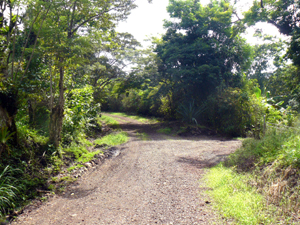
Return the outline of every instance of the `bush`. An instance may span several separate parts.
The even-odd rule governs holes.
[[[96,126],[97,126],[97,118],[100,113],[100,104],[94,103],[93,98],[93,90],[91,86],[87,85],[85,88],[72,89],[67,95],[65,106],[65,114],[63,126],[63,137],[64,143],[69,143],[77,139],[78,133],[87,131]]]
[[[262,130],[263,122],[263,116],[265,111],[265,107],[262,104],[259,98],[258,98],[253,94],[239,88],[227,88],[227,89],[209,97],[207,101],[208,108],[204,114],[202,121],[206,121],[207,125],[215,129],[221,133],[231,136],[235,137],[240,136],[246,136],[247,131],[251,131],[254,135],[254,136],[258,137]]]
[[[268,127],[267,131],[265,135],[262,139],[257,140],[250,138],[243,141],[242,148],[238,149],[234,154],[230,155],[225,165],[234,166],[243,169],[248,165],[248,167],[254,166],[254,164],[258,163],[261,165],[272,163],[276,160],[282,166],[287,167],[291,165],[296,168],[300,168],[300,131],[295,129],[291,127],[290,128],[281,126],[282,127]]]
[[[194,123],[198,124],[197,120],[200,116],[207,108],[207,104],[206,102],[201,104],[200,106],[195,105],[195,101],[193,100],[188,103],[180,105],[177,110],[178,113],[182,119],[184,121],[190,124]]]

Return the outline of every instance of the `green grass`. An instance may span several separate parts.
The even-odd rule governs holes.
[[[168,135],[172,133],[172,128],[165,127],[167,128],[162,128],[157,131],[159,133],[167,134]]]
[[[113,128],[119,128],[119,124],[118,121],[117,121],[113,118],[109,116],[102,114],[100,118],[99,118],[101,122],[102,122]]]
[[[96,139],[94,142],[95,144],[100,145],[114,146],[122,144],[127,142],[129,138],[127,133],[122,131],[122,132],[115,133],[107,135],[99,139]]]
[[[67,154],[73,155],[74,156],[76,160],[80,158],[83,154],[88,154],[89,152],[86,148],[85,146],[72,145],[69,147],[64,149],[63,151]]]
[[[221,165],[213,168],[208,171],[204,178],[206,185],[213,190],[208,191],[209,196],[211,196],[215,203],[215,207],[220,211],[223,216],[228,219],[233,218],[239,224],[251,225],[260,224],[271,224],[274,218],[272,218],[270,211],[271,210],[266,208],[266,203],[264,197],[256,192],[255,188],[254,188],[247,184],[251,179],[251,177],[245,175],[237,174],[234,170],[230,168],[226,168]]]
[[[76,169],[83,167],[83,165],[82,164],[78,164],[76,165],[71,166],[66,170],[69,172],[70,172]]]
[[[80,156],[77,160],[77,162],[84,163],[91,161],[93,158],[94,160],[95,155],[99,154],[101,152],[99,149],[98,151],[85,153]]]
[[[274,129],[270,128],[266,134],[263,138],[258,140],[250,138],[245,139],[241,148],[237,150],[234,154],[230,155],[229,159],[227,160],[226,165],[231,166],[236,166],[241,169],[250,162],[257,163],[260,165],[266,165],[278,161],[278,165],[285,167],[292,166],[299,169],[300,167],[300,144],[299,131],[291,129]]]
[[[155,123],[160,122],[156,119],[152,118],[146,118],[141,116],[135,115],[129,115],[125,113],[119,112],[113,112],[108,114],[114,115],[126,117],[136,120],[143,123]]]
[[[92,152],[88,151],[85,146],[78,146],[74,145],[67,148],[65,148],[64,151],[67,154],[71,155],[75,157],[75,161],[79,162],[80,163],[85,163],[92,160],[93,159],[95,155],[99,154],[101,151],[97,150],[99,151]]]
[[[242,147],[229,156],[227,160],[222,164],[210,170],[206,176],[207,185],[213,189],[209,193],[216,202],[217,206],[225,218],[233,218],[240,224],[298,224],[300,208],[299,204],[300,200],[300,189],[295,180],[299,180],[300,158],[300,133],[297,129],[281,127],[277,128],[273,128],[269,127],[264,137],[258,140],[251,138],[244,139]],[[267,205],[264,199],[269,199]]]

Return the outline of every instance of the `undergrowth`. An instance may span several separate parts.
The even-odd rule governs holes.
[[[217,201],[219,207],[225,216],[233,217],[242,224],[257,224],[254,222],[269,224],[275,223],[284,224],[300,224],[300,137],[300,131],[292,127],[282,127],[269,127],[265,135],[262,139],[256,139],[248,138],[243,141],[242,147],[228,157],[223,166],[219,166],[210,170],[207,176],[208,183],[214,189],[210,193],[213,198]],[[239,217],[240,213],[235,212],[236,205],[241,201],[241,204],[250,204],[259,205],[258,209],[259,213],[254,213],[255,219],[251,219],[246,215]],[[242,206],[237,206],[245,213],[250,213],[252,206],[249,208]],[[248,194],[243,190],[248,190],[253,196],[248,199]],[[259,196],[259,203],[254,203],[256,196]],[[242,217],[248,218],[249,222],[245,222]],[[228,202],[231,202],[227,209],[224,209]],[[240,198],[234,197],[239,193]],[[242,186],[243,192],[239,191]],[[274,219],[273,223],[270,218]]]
[[[119,123],[113,118],[109,116],[102,114],[100,118],[99,117],[100,122],[102,122],[109,126],[113,128],[119,128]]]
[[[17,196],[23,187],[20,184],[20,183],[16,177],[14,177],[14,173],[19,171],[10,167],[11,166],[6,166],[3,171],[0,172],[0,217],[1,217],[7,213],[8,213],[8,210],[15,207],[15,201],[17,200]]]

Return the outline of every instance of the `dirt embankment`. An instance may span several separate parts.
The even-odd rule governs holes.
[[[84,224],[88,225],[99,224],[224,224],[213,211],[205,193],[205,188],[200,180],[205,168],[214,165],[236,149],[241,144],[237,140],[222,140],[217,138],[199,137],[190,138],[159,134],[155,129],[155,125],[146,124],[124,117],[114,116],[120,123],[122,129],[128,132],[131,138],[129,142],[118,147],[121,153],[108,160],[103,164],[91,170],[67,189],[64,194],[52,198],[37,209],[26,211],[15,220],[14,224],[55,224],[59,225],[66,224]],[[148,140],[139,139],[141,133],[147,133]]]

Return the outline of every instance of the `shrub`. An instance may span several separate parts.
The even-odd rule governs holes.
[[[251,131],[255,136],[259,136],[259,134],[262,130],[263,121],[263,117],[265,109],[260,100],[257,96],[239,88],[227,88],[227,89],[209,97],[207,103],[209,107],[205,113],[203,120],[206,121],[207,125],[212,127],[217,130],[221,133],[226,134],[230,136],[244,136],[247,131]]]
[[[7,213],[9,209],[15,206],[13,202],[17,200],[17,194],[19,191],[19,187],[17,184],[17,179],[12,176],[12,173],[16,171],[9,166],[6,166],[4,170],[0,173],[0,216],[2,216],[6,213]]]
[[[0,158],[3,151],[4,152],[6,151],[9,155],[9,149],[8,142],[11,138],[12,140],[12,136],[14,133],[9,132],[7,127],[2,127],[0,130]]]
[[[93,90],[91,86],[87,85],[87,86],[83,88],[73,89],[68,93],[68,97],[66,99],[65,115],[64,119],[63,128],[63,138],[65,143],[69,143],[73,140],[75,140],[79,133],[83,131],[87,131],[93,127],[95,127],[97,123],[97,117],[100,112],[100,104],[95,104],[93,100]]]
[[[181,104],[178,108],[177,111],[182,119],[184,121],[190,124],[194,123],[198,124],[197,120],[202,113],[207,109],[207,102],[203,103],[199,106],[196,105],[194,100],[191,101],[185,104]]]

